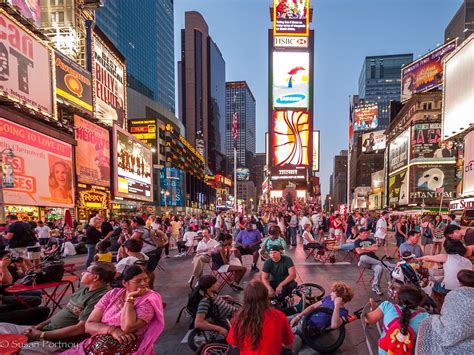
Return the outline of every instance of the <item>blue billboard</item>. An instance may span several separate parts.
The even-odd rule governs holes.
[[[163,206],[180,207],[184,207],[184,173],[182,170],[174,168],[162,168],[160,174],[160,205]]]

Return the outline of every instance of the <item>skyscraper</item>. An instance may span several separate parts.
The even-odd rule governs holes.
[[[234,148],[232,134],[232,124],[233,114],[236,113],[238,118],[237,161],[237,167],[250,168],[254,166],[255,153],[256,109],[256,101],[248,85],[245,81],[237,81],[235,82],[226,82],[226,89],[226,153],[228,164],[231,170],[233,169],[234,155]]]
[[[396,54],[392,55],[369,56],[365,58],[359,78],[359,98],[364,101],[370,103],[377,103],[378,107],[379,129],[387,128],[390,120],[390,101],[400,101],[400,89],[401,67],[413,61],[413,54]]]
[[[157,102],[167,110],[174,114],[175,108],[174,49],[174,15],[173,0],[140,0],[139,7],[135,1],[113,0],[103,0],[104,6],[96,10],[96,23],[127,59],[127,81],[128,87]],[[129,101],[129,106],[135,103]]]
[[[445,30],[445,41],[447,42],[455,38],[458,38],[458,45],[462,42],[472,34],[474,33],[474,0],[464,0],[462,4],[448,25]]]

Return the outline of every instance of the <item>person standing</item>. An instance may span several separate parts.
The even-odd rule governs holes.
[[[407,225],[406,218],[405,216],[401,216],[398,221],[396,225],[396,230],[395,234],[397,246],[399,248],[401,244],[402,244],[406,241],[407,237]]]
[[[288,226],[289,233],[289,237],[291,246],[296,246],[297,244],[296,236],[297,236],[298,223],[298,219],[296,214],[292,211],[290,213],[289,228]]]
[[[386,258],[390,259],[391,258],[388,253],[386,240],[387,236],[387,223],[389,216],[389,215],[388,211],[383,211],[380,218],[379,219],[376,224],[376,230],[374,236],[375,237],[377,242],[377,246],[381,247],[383,246]]]
[[[424,255],[431,254],[426,249],[427,244],[428,245],[433,245],[434,228],[430,220],[429,216],[424,217],[424,221],[421,226],[421,245],[422,251]]]
[[[434,227],[433,249],[432,254],[435,255],[439,253],[441,253],[445,239],[444,234],[446,226],[442,219],[441,215],[437,214],[435,218]]]
[[[40,220],[38,223],[37,228],[36,226],[35,230],[38,236],[39,244],[42,246],[47,245],[49,240],[51,237],[51,229]]]
[[[88,254],[86,264],[86,268],[89,267],[94,260],[94,257],[96,253],[96,245],[100,240],[102,236],[100,229],[101,221],[100,217],[97,216],[90,219],[89,224],[86,230],[86,246]]]

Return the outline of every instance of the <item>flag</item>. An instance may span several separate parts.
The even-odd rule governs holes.
[[[237,146],[238,132],[238,119],[237,112],[234,112],[232,118],[232,134],[234,145],[235,150]]]
[[[437,193],[443,193],[444,191],[444,187],[438,187],[440,188],[436,188],[435,191]]]

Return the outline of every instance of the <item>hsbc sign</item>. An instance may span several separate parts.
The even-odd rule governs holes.
[[[307,48],[308,46],[308,37],[300,37],[278,36],[274,36],[274,47],[279,48]]]

